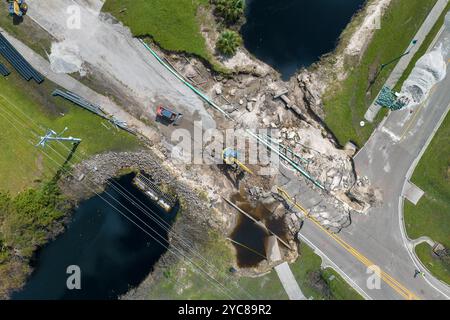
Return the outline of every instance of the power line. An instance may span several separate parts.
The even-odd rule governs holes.
[[[217,287],[229,297],[233,299],[232,295],[226,292],[228,289],[223,286],[220,282],[213,277],[207,272],[197,265],[176,247],[174,247],[180,254],[178,255],[150,234],[143,228],[138,224],[127,216],[122,211],[118,209],[108,201],[97,193],[96,191],[88,187],[90,190],[111,206],[117,211],[125,217],[131,222],[137,226],[170,252],[177,256],[182,256],[188,260],[191,264],[211,278],[218,284],[214,285]],[[106,194],[110,196],[113,200],[117,202],[122,206],[145,225],[150,228],[150,229],[161,237],[157,232],[140,219],[132,212],[127,208],[122,205],[118,200],[114,199],[110,194],[106,192]],[[55,160],[48,154],[45,152],[41,152],[48,158],[58,165],[60,164]],[[50,147],[53,151],[57,153],[63,160],[65,158],[57,151],[54,148]],[[19,120],[15,119],[15,121],[20,123],[25,129],[25,126]],[[207,277],[203,276],[207,281],[211,283],[211,281]],[[22,131],[14,125],[15,128],[20,132]],[[166,238],[162,240],[167,241]],[[69,173],[72,177],[74,176]],[[96,183],[92,181],[94,184]],[[36,134],[33,135],[37,136]]]
[[[135,207],[139,208],[145,215],[149,217],[158,224],[162,228],[169,233],[169,232],[176,237],[185,245],[191,250],[191,252],[201,259],[210,268],[214,268],[217,273],[221,272],[200,253],[198,252],[184,240],[182,236],[178,236],[176,233],[171,230],[171,226],[163,219],[157,215],[157,214],[141,201],[127,190],[123,189],[126,193],[136,200],[155,215],[156,219],[148,212],[141,206],[136,205],[136,202],[134,202],[126,195],[114,185],[114,181],[112,179],[110,186],[115,190],[123,196],[127,197],[127,200],[132,201]],[[27,117],[29,121],[37,127],[42,127],[26,114],[19,108],[9,101],[8,100],[9,105],[16,109],[26,117]],[[250,293],[243,288],[235,281],[230,281],[233,283],[251,299],[255,299]],[[65,145],[60,142],[63,148],[70,152],[70,150]],[[227,280],[234,280],[226,274],[224,275]],[[76,155],[74,156],[81,161],[86,160]],[[161,221],[163,225],[157,220],[158,219]],[[120,187],[119,183],[116,185]],[[60,155],[62,158],[64,157]]]

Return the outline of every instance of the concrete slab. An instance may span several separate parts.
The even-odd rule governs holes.
[[[266,251],[266,255],[269,261],[271,262],[275,262],[280,261],[282,260],[281,255],[281,254],[277,239],[275,236],[271,236],[268,238],[268,242]]]
[[[403,196],[416,206],[417,204],[425,193],[425,192],[411,182],[408,182],[403,192]]]
[[[290,300],[306,300],[306,298],[302,292],[289,266],[287,262],[285,262],[275,267],[275,269],[282,284]]]

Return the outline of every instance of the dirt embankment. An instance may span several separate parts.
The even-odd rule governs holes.
[[[380,27],[382,17],[392,0],[367,0],[366,4],[353,17],[351,21],[341,35],[337,47],[333,52],[326,54],[316,63],[307,69],[301,70],[296,77],[292,78],[291,82],[298,84],[301,89],[300,93],[296,98],[302,101],[311,112],[321,121],[324,119],[324,114],[322,102],[322,97],[330,85],[346,79],[348,70],[347,66],[351,65],[360,60],[368,46],[376,29]]]

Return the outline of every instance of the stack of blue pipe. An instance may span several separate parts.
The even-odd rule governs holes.
[[[4,76],[8,76],[10,73],[10,72],[4,65],[0,63],[0,75]]]
[[[0,53],[17,71],[25,80],[30,81],[31,79],[35,80],[39,84],[44,81],[44,77],[33,68],[23,57],[11,44],[0,32]]]

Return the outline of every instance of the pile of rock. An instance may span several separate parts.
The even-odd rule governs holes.
[[[321,129],[316,128],[302,121],[302,127],[288,129],[284,127],[281,131],[281,140],[284,145],[290,147],[294,152],[307,161],[303,165],[309,173],[330,191],[344,190],[347,191],[353,186],[356,181],[356,177],[353,170],[353,165],[351,159],[345,151],[337,149],[324,135]]]

